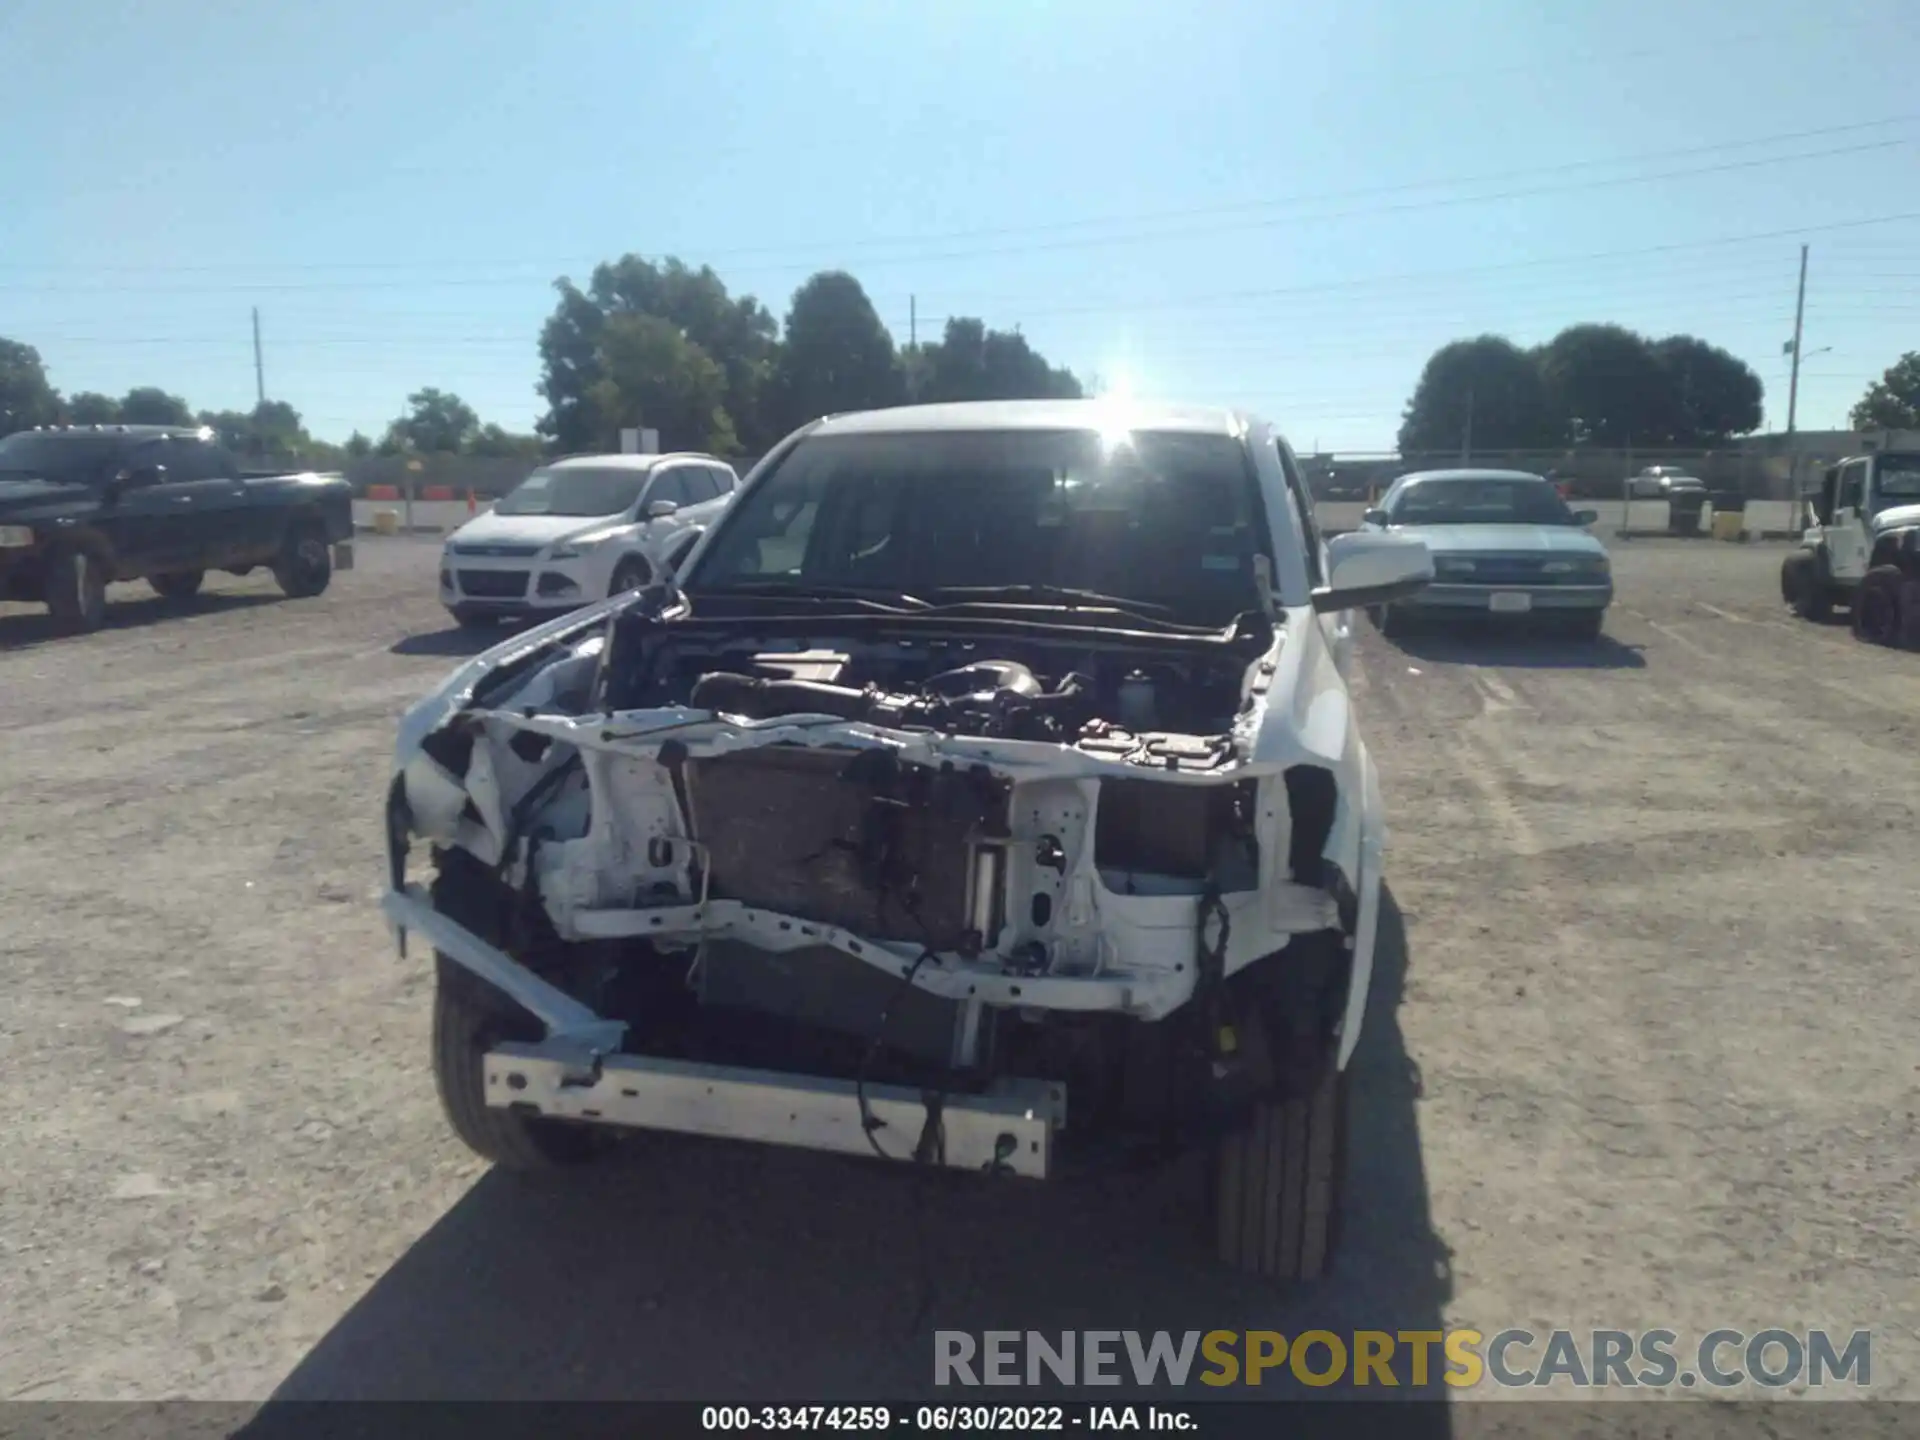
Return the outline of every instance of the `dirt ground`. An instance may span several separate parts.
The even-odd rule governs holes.
[[[933,1328],[1626,1328],[1872,1328],[1875,1393],[1920,1398],[1920,973],[1920,657],[1873,650],[1780,614],[1776,546],[1640,540],[1616,545],[1620,599],[1600,647],[1487,637],[1363,640],[1357,694],[1389,803],[1392,907],[1357,1079],[1348,1224],[1335,1277],[1289,1296],[1222,1274],[1175,1218],[1184,1182],[927,1187],[863,1161],[664,1139],[590,1174],[533,1184],[486,1172],[442,1125],[427,1064],[428,964],[396,959],[380,916],[380,804],[396,716],[473,645],[436,608],[430,542],[369,539],[326,597],[288,603],[264,580],[224,580],[184,611],[122,586],[111,629],[83,640],[52,639],[30,611],[0,606],[0,948],[7,956],[0,1067],[12,1104],[0,1137],[0,1397],[902,1397],[930,1385]]]

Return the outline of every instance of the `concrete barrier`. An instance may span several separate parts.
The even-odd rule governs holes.
[[[411,507],[412,517],[412,534],[446,534],[464,524],[473,517],[468,508],[468,502],[463,498],[456,500],[416,500]],[[383,511],[394,512],[397,530],[406,530],[406,508],[391,503],[377,504],[371,501],[356,499],[353,503],[353,512],[356,529],[375,530],[378,524],[378,515]],[[479,513],[486,513],[490,505],[477,506]]]

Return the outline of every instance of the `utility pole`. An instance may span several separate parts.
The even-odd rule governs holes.
[[[1472,435],[1475,400],[1474,388],[1470,386],[1467,392],[1461,454],[1461,463],[1465,465],[1470,463],[1472,444]]]
[[[917,348],[917,296],[910,294],[909,336],[909,363],[906,370],[909,402],[918,403],[920,372],[923,359]]]
[[[256,375],[257,402],[263,405],[265,401],[264,378],[259,313],[257,305],[252,311],[252,323],[254,358]]]
[[[1804,243],[1801,248],[1794,334],[1791,344],[1791,361],[1789,405],[1786,427],[1787,436],[1794,435],[1797,407],[1797,393],[1800,364],[1805,291],[1809,247]]]

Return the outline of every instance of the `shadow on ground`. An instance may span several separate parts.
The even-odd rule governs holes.
[[[406,636],[389,647],[390,653],[400,655],[468,658],[479,654],[508,639],[526,626],[502,624],[469,628],[452,627],[444,630]]]
[[[625,1161],[538,1182],[490,1171],[347,1313],[281,1384],[272,1399],[673,1399],[759,1401],[906,1399],[931,1393],[935,1329],[1173,1330],[1439,1329],[1450,1286],[1446,1249],[1432,1232],[1415,1107],[1419,1084],[1396,1022],[1406,964],[1404,924],[1387,897],[1367,1027],[1355,1059],[1346,1223],[1333,1277],[1290,1293],[1220,1270],[1198,1230],[1199,1169],[1057,1186],[953,1176],[926,1178],[863,1160],[667,1137],[644,1137]],[[1189,1380],[1186,1399],[1330,1397],[1273,1370],[1260,1388],[1218,1392]],[[247,1434],[274,1434],[276,1412],[267,1408]],[[1123,1387],[1080,1392],[1102,1401],[1135,1394]]]
[[[1537,627],[1502,625],[1484,619],[1470,618],[1446,624],[1413,622],[1386,641],[1407,655],[1436,663],[1532,668],[1601,669],[1644,669],[1643,646],[1626,644],[1604,633],[1594,640],[1565,637]]]
[[[286,598],[276,592],[258,593],[207,592],[186,600],[170,600],[153,594],[125,600],[111,598],[101,633],[135,629],[190,617],[248,610],[258,606],[280,603]],[[0,649],[15,649],[54,641],[83,642],[86,636],[63,633],[48,613],[37,612],[0,616]]]

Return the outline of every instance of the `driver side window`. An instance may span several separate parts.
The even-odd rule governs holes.
[[[690,503],[685,481],[685,472],[678,467],[657,475],[650,486],[647,498],[647,504],[664,500],[683,507]]]
[[[1867,468],[1865,462],[1853,462],[1843,467],[1839,479],[1836,509],[1848,510],[1857,515],[1861,512],[1863,506]]]
[[[165,465],[168,458],[159,442],[147,442],[132,447],[124,453],[112,473],[126,477],[122,483],[128,489],[142,489],[150,487],[158,480],[163,481],[172,477],[163,473],[156,478],[155,469]]]

